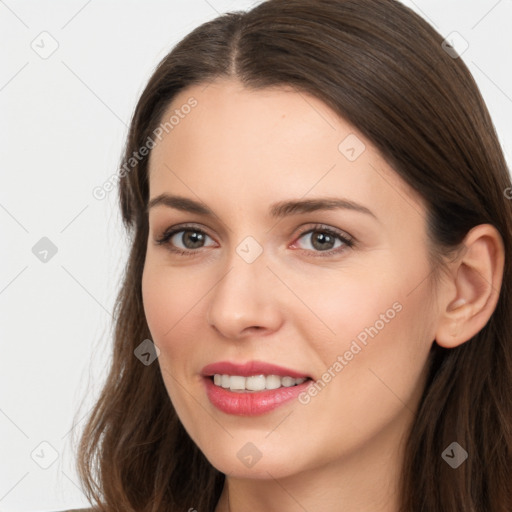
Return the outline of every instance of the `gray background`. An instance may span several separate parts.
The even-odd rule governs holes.
[[[55,510],[86,505],[75,471],[71,433],[78,433],[104,379],[110,352],[111,312],[127,251],[116,203],[117,188],[99,201],[91,193],[116,172],[128,124],[137,99],[154,67],[178,40],[199,24],[225,11],[248,8],[255,2],[219,0],[123,1],[76,0],[59,2],[0,0],[0,121],[1,151],[0,226],[1,230],[0,307],[0,512]],[[510,67],[512,0],[418,0],[403,2],[423,16],[445,37],[456,30],[470,45],[462,55],[478,83],[492,115],[509,163],[512,158],[512,72]]]

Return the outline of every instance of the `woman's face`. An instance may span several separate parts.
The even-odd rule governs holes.
[[[249,91],[236,82],[218,81],[189,88],[176,97],[163,119],[165,123],[174,115],[150,154],[150,229],[142,284],[145,313],[152,337],[160,352],[158,359],[168,394],[186,430],[212,464],[223,473],[245,478],[278,478],[333,464],[382,464],[382,455],[391,463],[404,432],[410,427],[425,380],[425,364],[436,333],[436,299],[429,285],[431,271],[427,256],[426,217],[424,204],[379,155],[366,138],[316,98],[284,88]]]

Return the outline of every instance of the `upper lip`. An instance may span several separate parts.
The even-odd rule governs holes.
[[[289,376],[295,378],[309,378],[309,375],[294,370],[269,363],[261,361],[250,361],[243,363],[237,363],[226,361],[221,361],[206,365],[202,370],[202,375],[207,376],[211,376],[217,374],[244,376],[265,375]]]

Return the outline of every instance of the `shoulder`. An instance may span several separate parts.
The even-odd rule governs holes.
[[[93,508],[83,508],[79,509],[72,509],[60,511],[57,512],[98,512],[97,509]]]

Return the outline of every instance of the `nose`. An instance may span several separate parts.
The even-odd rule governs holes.
[[[278,302],[277,284],[275,275],[267,268],[263,252],[252,264],[245,261],[235,252],[230,259],[228,269],[209,295],[209,303],[207,317],[209,325],[224,337],[232,339],[239,339],[256,334],[265,335],[278,330],[282,322],[282,313],[283,309]],[[274,288],[274,295],[270,290]]]

